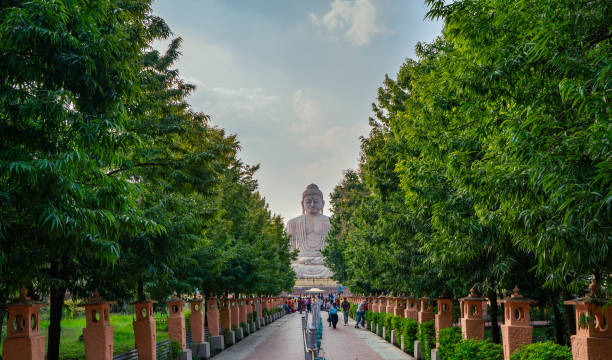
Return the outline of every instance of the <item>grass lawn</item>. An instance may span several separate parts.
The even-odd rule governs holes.
[[[82,330],[85,326],[85,317],[79,317],[72,320],[66,319],[62,319],[62,329],[60,347],[60,358],[64,360],[77,360],[85,359],[84,344],[82,337]],[[110,314],[110,322],[114,329],[114,355],[135,349],[132,323],[133,319],[132,315],[126,315]],[[158,320],[162,317],[156,314],[157,321],[157,342],[168,339],[167,322]],[[41,320],[41,334],[47,336],[49,323],[49,320]],[[4,334],[7,329],[3,328]],[[0,343],[0,352],[2,347]]]

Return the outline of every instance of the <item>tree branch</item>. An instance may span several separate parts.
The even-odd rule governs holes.
[[[147,163],[142,163],[136,164],[130,167],[125,168],[121,168],[108,172],[106,175],[110,176],[120,172],[132,169],[138,167],[160,166],[164,167],[168,167],[170,165],[168,164],[163,163],[145,162]]]

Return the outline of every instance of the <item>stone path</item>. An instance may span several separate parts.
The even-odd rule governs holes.
[[[293,359],[300,360],[304,359],[304,355],[302,335],[300,315],[292,314],[283,317],[248,336],[241,341],[225,350],[212,359],[217,360],[260,360]]]
[[[213,358],[215,360],[303,360],[304,356],[300,314],[293,314],[285,316],[242,340]],[[374,334],[364,329],[354,329],[354,320],[347,326],[343,326],[342,319],[335,330],[327,326],[327,313],[322,313],[324,324],[321,355],[327,360],[403,360],[413,358]]]
[[[354,328],[355,322],[349,318],[349,325],[344,326],[343,318],[343,314],[339,314],[340,319],[335,330],[331,327],[328,327],[326,321],[327,317],[327,313],[322,313],[322,317],[324,321],[324,329],[321,347],[322,353],[326,360],[400,360],[413,359],[412,357],[366,329],[360,328]]]

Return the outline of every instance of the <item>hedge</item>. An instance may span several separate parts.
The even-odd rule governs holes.
[[[429,322],[422,323],[418,325],[418,333],[417,337],[419,341],[423,354],[423,360],[431,360],[431,349],[435,347],[436,343],[434,323],[433,321],[427,321]]]
[[[569,347],[556,344],[552,342],[542,342],[523,346],[520,348],[511,356],[510,360],[572,360],[572,354]]]

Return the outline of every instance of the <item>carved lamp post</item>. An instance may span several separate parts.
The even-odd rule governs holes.
[[[135,303],[136,319],[133,323],[135,342],[139,359],[146,360],[156,360],[156,325],[153,313],[153,305],[157,301],[147,300],[143,300]]]
[[[185,319],[183,313],[183,300],[177,296],[175,291],[173,295],[167,302],[169,309],[169,315],[167,320],[168,324],[168,334],[170,341],[176,340],[180,345],[183,351],[186,347],[186,338]]]
[[[191,309],[191,313],[189,316],[189,320],[192,337],[192,341],[195,343],[203,343],[205,339],[204,330],[204,312],[203,305],[204,299],[198,295],[192,299],[190,305]]]
[[[386,311],[386,306],[387,298],[383,292],[378,298],[379,302],[379,308],[378,312],[383,313],[387,312]]]
[[[436,338],[438,338],[439,331],[445,328],[452,326],[452,299],[445,297],[437,299],[437,313],[435,316],[435,324]]]
[[[406,306],[404,314],[405,319],[406,318],[412,318],[410,319],[418,320],[418,305],[416,300],[413,294],[410,295],[410,296],[406,298]]]
[[[612,307],[608,306],[604,308],[605,300],[598,297],[598,287],[594,280],[589,287],[590,292],[585,297],[564,302],[567,305],[575,305],[576,309],[576,324],[577,326],[576,335],[571,336],[572,353],[574,360],[600,360],[609,359],[612,354],[612,326],[609,325],[612,318]]]
[[[86,319],[86,328],[83,329],[83,337],[85,346],[86,360],[112,360],[113,356],[113,328],[110,324],[109,317],[109,304],[113,304],[116,302],[110,302],[103,300],[97,290],[95,290],[92,297],[87,303],[81,305],[85,307]]]
[[[530,305],[536,302],[524,297],[520,294],[517,286],[514,287],[513,294],[509,297],[498,302],[505,304],[505,322],[501,327],[503,342],[504,359],[509,360],[511,355],[519,348],[524,345],[531,344],[532,340],[533,329],[530,325]]]
[[[420,308],[418,314],[418,321],[419,323],[423,323],[431,321],[434,321],[435,317],[433,310],[432,304],[432,300],[430,298],[424,297],[420,299]]]
[[[395,306],[393,310],[393,314],[396,316],[404,317],[405,305],[405,296],[403,295],[395,298]]]
[[[45,356],[45,336],[40,335],[40,308],[47,305],[46,303],[35,301],[28,297],[26,287],[21,287],[20,296],[17,301],[7,305],[8,315],[7,332],[7,336],[3,344],[2,355],[5,360],[44,360]]]
[[[396,300],[392,293],[386,298],[387,304],[385,311],[386,313],[390,314],[394,314],[396,302],[395,300]]]
[[[463,316],[461,319],[462,334],[464,339],[484,339],[484,321],[482,312],[483,302],[487,301],[487,298],[481,297],[477,295],[474,288],[471,288],[469,296],[461,298],[463,309]]]

